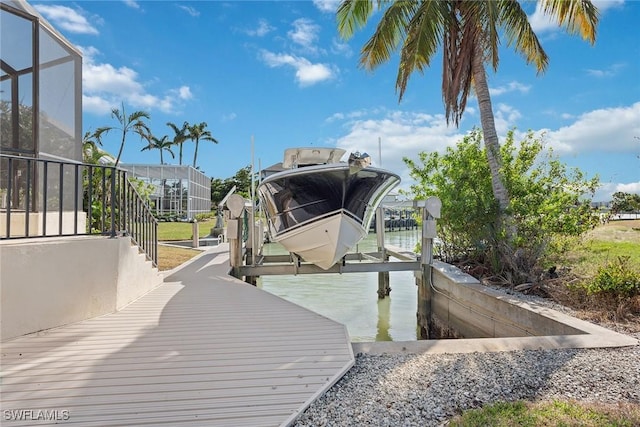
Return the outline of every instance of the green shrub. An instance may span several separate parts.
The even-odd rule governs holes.
[[[629,265],[629,256],[620,256],[614,260],[599,268],[594,279],[586,284],[585,287],[588,295],[599,294],[608,294],[620,297],[632,297],[640,294],[640,273],[632,269]]]
[[[216,218],[216,212],[212,211],[212,212],[196,214],[195,218],[198,222],[202,222],[207,220]]]
[[[437,196],[442,202],[442,217],[437,221],[438,235],[441,241],[440,254],[445,262],[457,262],[461,260],[472,260],[488,267],[494,277],[503,277],[510,283],[517,284],[535,281],[540,277],[539,259],[546,254],[565,251],[574,239],[592,229],[599,221],[598,213],[583,196],[593,194],[599,183],[597,176],[588,180],[578,168],[571,168],[562,163],[551,149],[545,149],[544,141],[529,131],[519,143],[515,139],[515,131],[509,131],[500,149],[501,172],[510,197],[510,205],[505,219],[493,194],[491,175],[480,130],[474,129],[453,147],[449,147],[443,152],[420,152],[418,160],[404,159],[416,184],[411,186],[411,196],[416,199],[425,199],[429,196]]]

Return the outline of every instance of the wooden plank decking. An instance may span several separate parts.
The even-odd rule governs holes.
[[[3,426],[44,425],[54,423],[32,418],[58,417],[61,425],[103,426],[168,425],[245,426],[276,426],[289,424],[316,398],[337,381],[355,362],[346,327],[228,276],[228,255],[219,248],[209,250],[190,264],[166,277],[165,283],[119,312],[75,324],[30,335],[2,343],[2,378],[1,393]]]

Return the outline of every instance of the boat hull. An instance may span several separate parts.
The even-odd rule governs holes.
[[[340,210],[331,215],[322,218],[287,232],[279,234],[275,239],[289,251],[298,255],[306,261],[315,264],[326,271],[338,261],[352,248],[368,234],[360,222],[343,210]]]
[[[377,207],[384,197],[400,181],[397,175],[385,170],[374,168],[365,168],[354,171],[347,163],[316,165],[282,171],[269,176],[261,183],[258,189],[262,205],[268,221],[271,240],[281,243],[288,251],[297,254],[306,261],[313,263],[326,270],[339,260],[362,239],[366,236],[369,225]]]

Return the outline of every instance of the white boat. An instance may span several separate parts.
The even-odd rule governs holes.
[[[367,230],[378,206],[386,194],[401,181],[399,176],[389,171],[369,166],[370,160],[369,155],[351,154],[349,162],[339,161],[346,152],[342,149],[318,148],[295,148],[286,150],[284,161],[263,171],[264,178],[257,190],[267,218],[271,240],[281,243],[289,252],[297,254],[303,259],[326,270],[330,268],[367,235]]]

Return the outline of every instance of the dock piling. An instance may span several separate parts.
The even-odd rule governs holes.
[[[381,206],[376,209],[376,225],[377,247],[381,257],[381,262],[389,262],[389,256],[385,253],[384,235],[385,231],[384,208]],[[384,299],[385,297],[390,295],[391,290],[390,286],[389,271],[382,271],[378,273],[378,289],[377,293],[379,299]]]
[[[433,252],[433,239],[437,237],[436,224],[436,219],[440,218],[441,202],[439,198],[432,196],[425,201],[425,206],[422,213],[422,232],[421,273],[417,279],[418,290],[417,317],[418,326],[420,331],[420,339],[429,339],[429,322],[431,307],[431,286],[432,274]]]

